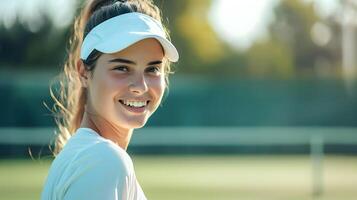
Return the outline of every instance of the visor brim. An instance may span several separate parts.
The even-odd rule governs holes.
[[[121,51],[138,42],[145,39],[152,38],[153,38],[159,41],[164,50],[164,54],[167,59],[172,62],[174,62],[178,61],[179,57],[179,55],[174,45],[168,40],[167,39],[157,35],[139,32],[140,33],[128,33],[128,35],[124,36],[123,35],[119,36],[120,37],[125,38],[125,40],[118,39],[118,35],[111,38],[106,38],[106,41],[94,46],[94,49],[104,53],[113,53]]]

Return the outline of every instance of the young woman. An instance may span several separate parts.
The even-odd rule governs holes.
[[[52,164],[41,196],[41,200],[109,200],[146,199],[144,194],[136,178],[132,161],[126,151],[134,129],[142,127],[159,106],[165,90],[170,70],[170,62],[178,61],[178,54],[176,49],[169,40],[161,21],[159,9],[149,0],[130,0],[124,1],[102,0],[87,1],[81,13],[75,22],[69,57],[64,67],[63,78],[61,84],[61,98],[55,99],[59,114],[56,119],[59,130],[54,153],[56,157]]]

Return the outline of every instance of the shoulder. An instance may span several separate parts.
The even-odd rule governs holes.
[[[104,171],[110,172],[114,170],[115,172],[120,171],[127,175],[133,172],[133,166],[132,161],[128,154],[122,149],[113,143],[107,141],[103,141],[95,144],[83,150],[80,154],[78,161],[82,160],[86,163],[88,167],[94,167],[99,168]]]
[[[131,160],[124,150],[120,148],[111,142],[102,141],[89,146],[81,152],[75,160],[76,166],[74,167],[75,171],[71,174],[70,182],[67,182],[63,199],[86,199],[90,200],[105,199],[117,199],[118,194],[126,194],[127,192],[128,184],[130,184],[130,178],[134,174]]]
[[[79,128],[74,135],[68,142],[64,148],[56,158],[55,161],[61,164],[56,164],[59,168],[64,169],[74,170],[80,173],[84,171],[83,169],[89,170],[98,169],[109,172],[115,170],[117,173],[119,169],[123,174],[130,174],[133,170],[133,166],[132,161],[130,157],[125,150],[121,148],[110,140],[102,137],[98,134],[92,130],[88,128]]]

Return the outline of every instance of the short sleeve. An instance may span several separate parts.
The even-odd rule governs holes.
[[[64,200],[78,200],[82,199],[91,200],[128,200],[130,171],[123,155],[109,147],[108,144],[102,143],[97,144],[89,150],[85,152],[85,156],[77,160],[76,166],[79,171],[70,183],[64,194]]]

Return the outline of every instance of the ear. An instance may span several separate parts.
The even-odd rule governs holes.
[[[82,88],[83,87],[87,88],[88,86],[88,72],[85,68],[83,61],[80,59],[79,58],[76,64],[76,67],[80,80],[82,84]]]

